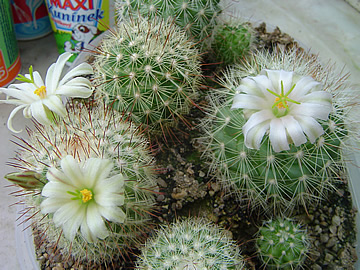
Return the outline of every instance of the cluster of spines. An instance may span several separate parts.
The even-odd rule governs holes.
[[[51,126],[45,126],[35,123],[35,130],[28,129],[29,140],[21,139],[19,144],[22,148],[17,154],[11,165],[18,169],[35,172],[43,176],[41,180],[46,182],[46,173],[50,167],[58,167],[62,157],[69,155],[80,161],[93,157],[111,159],[114,163],[114,168],[111,174],[123,174],[126,179],[124,189],[125,202],[122,209],[126,215],[125,223],[121,224],[107,222],[107,226],[111,232],[110,236],[101,241],[88,243],[79,233],[71,243],[62,235],[61,228],[56,228],[50,215],[42,215],[39,207],[42,200],[40,193],[41,189],[32,191],[31,196],[27,196],[26,202],[33,215],[34,223],[38,229],[44,232],[43,236],[51,243],[62,250],[63,255],[73,256],[75,260],[80,262],[85,260],[97,262],[110,261],[121,255],[125,256],[127,249],[142,242],[143,234],[152,227],[150,215],[154,207],[154,195],[156,191],[155,174],[153,159],[150,154],[148,142],[140,132],[129,123],[121,120],[121,114],[108,108],[102,104],[92,107],[70,103],[67,108],[68,115],[60,121],[56,122]]]
[[[163,270],[183,269],[244,269],[244,261],[240,255],[238,245],[226,235],[226,231],[204,220],[194,218],[190,218],[185,220],[177,222],[168,226],[162,226],[152,237],[147,240],[146,244],[142,247],[140,256],[137,262],[137,269],[165,269]]]
[[[198,41],[198,47],[207,47],[203,45],[207,43],[207,38],[210,37],[213,30],[217,23],[217,18],[222,10],[221,6],[219,4],[220,0],[212,0],[208,1],[200,0],[149,0],[145,1],[133,0],[129,0],[124,3],[123,1],[117,1],[116,6],[120,17],[128,17],[140,15],[146,17],[155,18],[153,17],[169,18],[173,18],[178,26],[185,30],[191,39]]]
[[[305,230],[303,230],[299,224],[289,219],[277,218],[276,219],[265,222],[258,232],[256,243],[259,255],[266,268],[273,269],[299,269],[301,266],[309,250],[309,238]]]
[[[235,193],[240,201],[247,199],[253,208],[259,206],[265,210],[277,213],[292,212],[294,208],[301,206],[307,208],[309,204],[316,203],[325,198],[329,190],[335,190],[335,183],[339,178],[339,171],[343,164],[342,150],[349,134],[346,124],[347,111],[342,110],[346,97],[337,98],[338,90],[343,88],[341,76],[336,81],[327,73],[329,77],[325,76],[325,70],[320,69],[318,63],[304,53],[293,51],[272,56],[258,54],[244,66],[240,65],[234,67],[225,72],[224,77],[221,84],[227,88],[219,90],[217,94],[208,97],[208,107],[207,116],[203,121],[201,125],[204,135],[200,139],[206,147],[205,155],[210,163],[211,170],[217,173],[221,182],[226,189]],[[245,146],[242,128],[246,121],[245,115],[240,110],[231,110],[232,99],[243,77],[257,75],[260,70],[266,68],[270,69],[282,67],[297,71],[304,76],[312,75],[324,84],[324,89],[334,95],[333,108],[328,121],[321,121],[325,133],[313,144],[309,142],[298,147],[292,145],[290,150],[277,153],[272,150],[269,140],[265,138],[259,150],[250,149]]]
[[[104,95],[107,101],[115,109],[124,114],[124,118],[129,119],[134,123],[145,128],[150,132],[164,132],[169,126],[173,126],[180,120],[185,121],[184,116],[193,104],[197,94],[197,89],[201,81],[200,62],[198,52],[193,43],[188,40],[184,34],[171,20],[152,20],[139,17],[133,20],[126,21],[113,30],[110,35],[104,38],[95,55],[94,67],[95,71],[95,83],[99,92]]]

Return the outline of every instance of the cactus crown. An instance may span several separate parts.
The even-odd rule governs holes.
[[[226,236],[225,231],[203,220],[193,219],[188,219],[183,221],[175,223],[169,226],[164,226],[152,237],[147,241],[137,262],[138,269],[203,269],[244,269],[244,262],[239,253],[239,249],[235,242],[230,239]]]
[[[60,169],[60,163],[65,156],[72,156],[77,162],[83,162],[92,159],[106,160],[113,165],[107,176],[121,178],[121,183],[113,185],[121,185],[120,207],[125,217],[121,224],[112,220],[103,220],[111,234],[101,241],[88,242],[79,232],[72,241],[65,238],[60,227],[55,226],[52,214],[42,214],[40,205],[45,199],[38,193],[29,197],[27,202],[33,210],[35,223],[38,228],[46,233],[47,240],[63,250],[64,255],[70,255],[79,261],[85,260],[100,262],[116,258],[128,247],[138,243],[141,239],[141,235],[150,228],[150,213],[154,206],[154,189],[156,185],[154,181],[154,165],[148,149],[149,145],[143,136],[129,123],[121,120],[121,116],[118,112],[108,109],[102,104],[92,107],[71,104],[67,108],[67,117],[51,126],[43,126],[35,123],[35,130],[28,129],[29,140],[21,140],[23,144],[22,150],[17,153],[15,167],[36,172],[44,177],[50,172],[54,172],[53,168]],[[96,190],[79,189],[76,194],[67,188],[72,196],[80,196],[83,203],[93,202],[96,197]],[[94,191],[95,197],[90,196]]]
[[[199,56],[194,44],[187,39],[184,34],[170,19],[162,21],[140,18],[122,23],[107,36],[103,40],[95,55],[95,82],[98,86],[99,91],[106,97],[107,102],[111,104],[113,108],[124,114],[125,118],[129,118],[135,123],[143,126],[154,132],[159,132],[169,126],[173,125],[187,113],[196,96],[196,91],[201,78]]]
[[[259,230],[256,242],[259,254],[264,264],[271,269],[298,269],[301,265],[308,251],[309,247],[308,237],[305,231],[301,229],[300,225],[288,219],[277,218],[277,219],[266,222],[264,224]]]

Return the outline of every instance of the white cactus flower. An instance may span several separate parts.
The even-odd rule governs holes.
[[[232,109],[244,109],[244,114],[247,120],[242,130],[244,135],[245,144],[248,148],[259,149],[261,145],[264,135],[268,132],[272,147],[275,152],[279,152],[285,150],[289,150],[292,143],[296,146],[306,143],[308,139],[312,144],[324,131],[321,125],[317,120],[327,120],[332,108],[332,95],[321,89],[321,84],[309,76],[305,77],[301,77],[292,72],[288,72],[283,70],[262,70],[259,76],[251,77],[247,77],[242,80],[240,85],[236,90],[237,92],[234,97]]]
[[[61,160],[61,170],[51,167],[46,176],[49,181],[44,187],[41,194],[46,197],[40,206],[42,213],[47,214],[53,214],[53,222],[57,227],[61,227],[66,238],[72,241],[79,232],[79,228],[83,237],[89,242],[93,242],[97,240],[106,238],[109,234],[105,220],[118,223],[123,223],[125,219],[125,214],[119,206],[124,205],[124,180],[122,174],[117,174],[109,178],[108,177],[113,167],[111,160],[96,158],[91,158],[82,163],[78,163],[70,154]]]
[[[7,125],[10,130],[17,133],[22,131],[16,131],[12,125],[12,119],[19,110],[23,109],[23,114],[25,118],[29,118],[33,117],[40,123],[46,125],[51,124],[52,112],[60,116],[64,116],[66,111],[63,103],[61,97],[87,98],[92,94],[91,85],[89,80],[83,77],[76,77],[81,75],[92,74],[93,70],[89,64],[83,63],[79,65],[70,71],[61,79],[60,78],[62,72],[67,61],[73,54],[67,52],[60,55],[55,63],[50,66],[46,74],[45,83],[37,71],[33,72],[32,65],[29,69],[29,73],[24,76],[20,75],[16,78],[24,83],[12,84],[7,88],[0,88],[0,91],[7,95],[6,100],[0,100],[1,103],[12,104],[17,106],[11,113],[8,119]],[[13,99],[8,98],[13,97]]]

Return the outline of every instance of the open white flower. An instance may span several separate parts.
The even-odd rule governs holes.
[[[265,133],[269,132],[269,137],[273,150],[277,152],[290,149],[289,144],[293,143],[298,146],[307,142],[307,138],[312,144],[324,131],[317,119],[327,120],[332,109],[331,94],[322,90],[320,83],[316,81],[311,77],[302,77],[290,72],[282,70],[262,70],[259,76],[244,78],[241,82],[240,86],[236,89],[237,93],[234,98],[232,109],[240,108],[244,110],[244,114],[248,119],[243,127],[243,131],[246,147],[254,149],[259,149]]]
[[[83,237],[89,242],[94,242],[97,238],[103,239],[109,235],[109,231],[105,223],[105,219],[112,222],[123,223],[125,219],[125,214],[119,206],[124,205],[124,180],[122,174],[117,174],[109,178],[107,178],[113,167],[111,160],[96,158],[91,158],[80,164],[71,156],[67,156],[61,160],[61,170],[51,167],[47,174],[48,183],[43,187],[42,194],[46,198],[40,205],[41,210],[44,214],[53,213],[53,221],[55,225],[62,228],[66,238],[72,241],[79,231],[79,227]]]
[[[6,100],[0,100],[1,103],[13,104],[18,106],[11,112],[8,120],[7,125],[10,130],[14,132],[22,132],[14,130],[12,123],[13,116],[20,110],[24,108],[23,113],[24,117],[29,118],[34,117],[40,124],[51,124],[52,115],[50,111],[58,115],[63,116],[67,113],[62,101],[61,96],[79,98],[88,98],[92,93],[90,81],[83,77],[76,77],[81,75],[92,74],[93,70],[89,64],[83,63],[79,65],[70,71],[61,79],[59,79],[64,68],[65,64],[73,54],[67,52],[60,55],[55,63],[50,66],[46,74],[45,85],[38,71],[33,72],[32,65],[29,69],[30,73],[24,76],[20,75],[16,78],[24,83],[12,84],[7,88],[0,88],[1,92],[5,93],[7,96]],[[13,97],[13,99],[8,98]]]

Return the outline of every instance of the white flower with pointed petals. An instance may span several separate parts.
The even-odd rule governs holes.
[[[104,239],[109,235],[109,231],[105,223],[105,220],[118,223],[123,223],[125,219],[125,214],[120,207],[124,202],[124,180],[122,174],[117,174],[109,178],[108,177],[113,167],[111,160],[96,158],[91,158],[80,164],[71,156],[67,156],[61,160],[61,170],[51,167],[47,174],[48,183],[43,187],[42,194],[46,198],[40,205],[42,213],[47,214],[53,213],[53,221],[56,226],[62,228],[66,238],[72,241],[79,232],[79,228],[83,237],[89,242],[93,242],[98,239]]]
[[[243,128],[245,144],[248,148],[259,149],[264,136],[268,131],[270,140],[273,150],[277,152],[290,149],[289,144],[293,143],[296,147],[309,141],[313,144],[317,138],[325,132],[317,119],[327,120],[332,108],[332,95],[321,89],[321,85],[311,77],[301,77],[293,73],[282,70],[262,70],[259,76],[244,78],[241,82],[240,86],[236,89],[237,93],[234,98],[232,109],[240,108],[244,110],[244,114],[248,119]]]
[[[10,130],[14,132],[22,132],[14,130],[12,123],[13,116],[22,108],[24,117],[29,118],[34,117],[40,123],[46,125],[51,123],[52,115],[50,111],[60,116],[65,116],[66,112],[61,97],[87,98],[92,94],[91,85],[89,80],[83,77],[77,77],[82,75],[93,74],[93,69],[89,64],[85,63],[80,64],[70,71],[61,79],[59,79],[64,68],[65,64],[73,54],[67,52],[60,55],[55,63],[50,66],[46,75],[45,84],[37,71],[33,72],[32,65],[29,70],[30,72],[24,76],[20,75],[16,78],[24,83],[12,84],[7,88],[0,88],[1,92],[7,95],[6,100],[0,100],[1,103],[12,104],[17,106],[11,113],[8,120],[7,125]],[[13,99],[8,98],[13,97]]]

